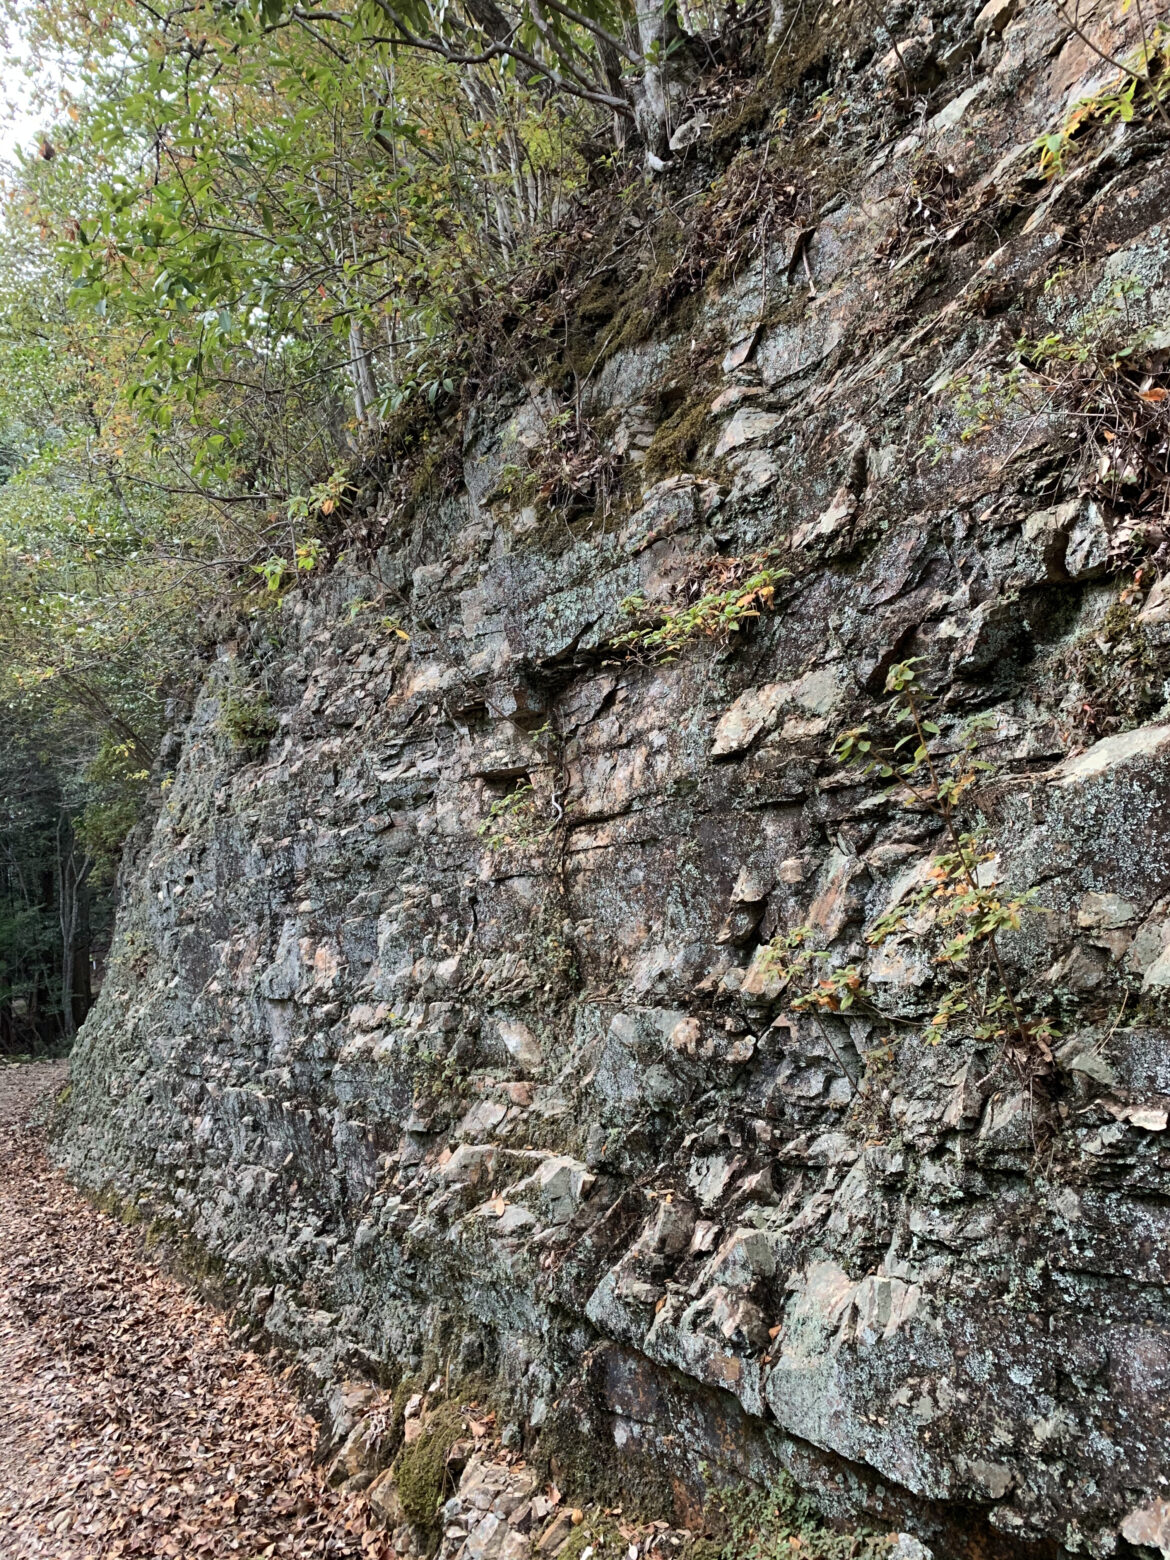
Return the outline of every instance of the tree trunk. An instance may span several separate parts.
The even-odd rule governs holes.
[[[354,390],[354,403],[357,420],[376,433],[379,424],[377,408],[378,393],[377,386],[369,361],[369,354],[364,345],[359,324],[356,319],[351,319],[348,338],[350,362],[349,368]]]
[[[79,865],[76,853],[76,842],[69,816],[63,811],[59,817],[57,833],[57,891],[61,946],[60,994],[62,1025],[65,1039],[72,1040],[77,1030],[76,1005],[78,936],[82,916],[82,901],[85,883],[91,864],[88,859]]]
[[[675,0],[638,0],[637,21],[639,50],[647,61],[636,94],[635,120],[645,145],[651,167],[659,166],[670,159],[669,140],[671,132],[670,95],[672,64],[668,51],[680,36],[677,22]]]

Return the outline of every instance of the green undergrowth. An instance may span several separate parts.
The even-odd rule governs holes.
[[[877,1560],[888,1552],[891,1538],[864,1527],[840,1531],[828,1525],[811,1497],[801,1492],[788,1474],[782,1472],[766,1490],[743,1485],[713,1500],[708,1510],[722,1530],[717,1538],[701,1540],[692,1551],[694,1560],[819,1560]]]
[[[220,726],[234,748],[250,756],[260,756],[279,727],[278,717],[266,693],[261,689],[249,687],[232,687],[224,694],[220,711]]]

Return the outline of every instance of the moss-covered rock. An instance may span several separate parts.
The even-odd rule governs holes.
[[[427,1415],[419,1435],[403,1449],[394,1465],[394,1480],[403,1513],[412,1525],[426,1529],[435,1527],[442,1502],[450,1492],[447,1462],[451,1449],[464,1430],[464,1417],[458,1405],[448,1403],[437,1408]]]

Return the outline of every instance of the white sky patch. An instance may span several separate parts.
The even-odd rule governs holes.
[[[5,37],[0,33],[0,163],[11,161],[17,152],[36,152],[44,134],[64,112],[62,89],[77,86],[62,76],[55,80],[47,69],[33,70],[30,66],[28,52],[21,37],[13,30]]]

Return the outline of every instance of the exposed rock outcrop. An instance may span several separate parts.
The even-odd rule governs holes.
[[[1165,1478],[1170,1467],[1170,1027],[1170,732],[1163,709],[1170,654],[1159,523],[1140,479],[1109,468],[1119,431],[1069,377],[1097,352],[1139,400],[1165,382],[1170,164],[1159,120],[1103,118],[1062,177],[1040,178],[1035,143],[1117,76],[1050,3],[904,11],[896,52],[874,54],[861,9],[825,80],[826,108],[855,115],[859,150],[811,221],[777,230],[731,284],[708,288],[691,320],[608,357],[581,394],[625,457],[631,484],[690,405],[691,454],[606,516],[544,519],[502,479],[540,417],[539,391],[482,407],[462,433],[462,483],[401,515],[383,502],[384,545],[284,599],[270,625],[225,648],[198,696],[153,833],[131,855],[112,971],[79,1045],[60,1151],[75,1176],[198,1238],[249,1310],[320,1380],[495,1376],[526,1448],[543,1448],[563,1482],[636,1489],[685,1517],[707,1482],[764,1481],[783,1467],[833,1515],[907,1529],[941,1554],[1170,1552]],[[885,720],[888,668],[912,656],[934,701],[940,753],[958,751],[971,715],[992,881],[1043,906],[1000,941],[1011,991],[1058,1026],[1023,1062],[964,1018],[930,1028],[947,975],[914,917],[877,945],[865,933],[921,886],[945,843],[936,816],[830,756],[839,731]],[[665,661],[631,641],[630,597],[665,614],[736,583],[749,559],[776,575],[729,642],[699,635]],[[870,994],[847,1011],[795,1009],[767,949],[797,926]],[[220,702],[234,677],[264,683],[280,726],[262,758],[246,763],[222,731]],[[928,113],[867,144],[865,105],[898,97],[909,75]],[[1131,48],[1137,19],[1100,11],[1091,37],[1110,53]],[[446,1554],[472,1554],[472,1542],[464,1505],[449,1510]],[[1011,356],[1019,336],[1065,343],[1058,360]]]

